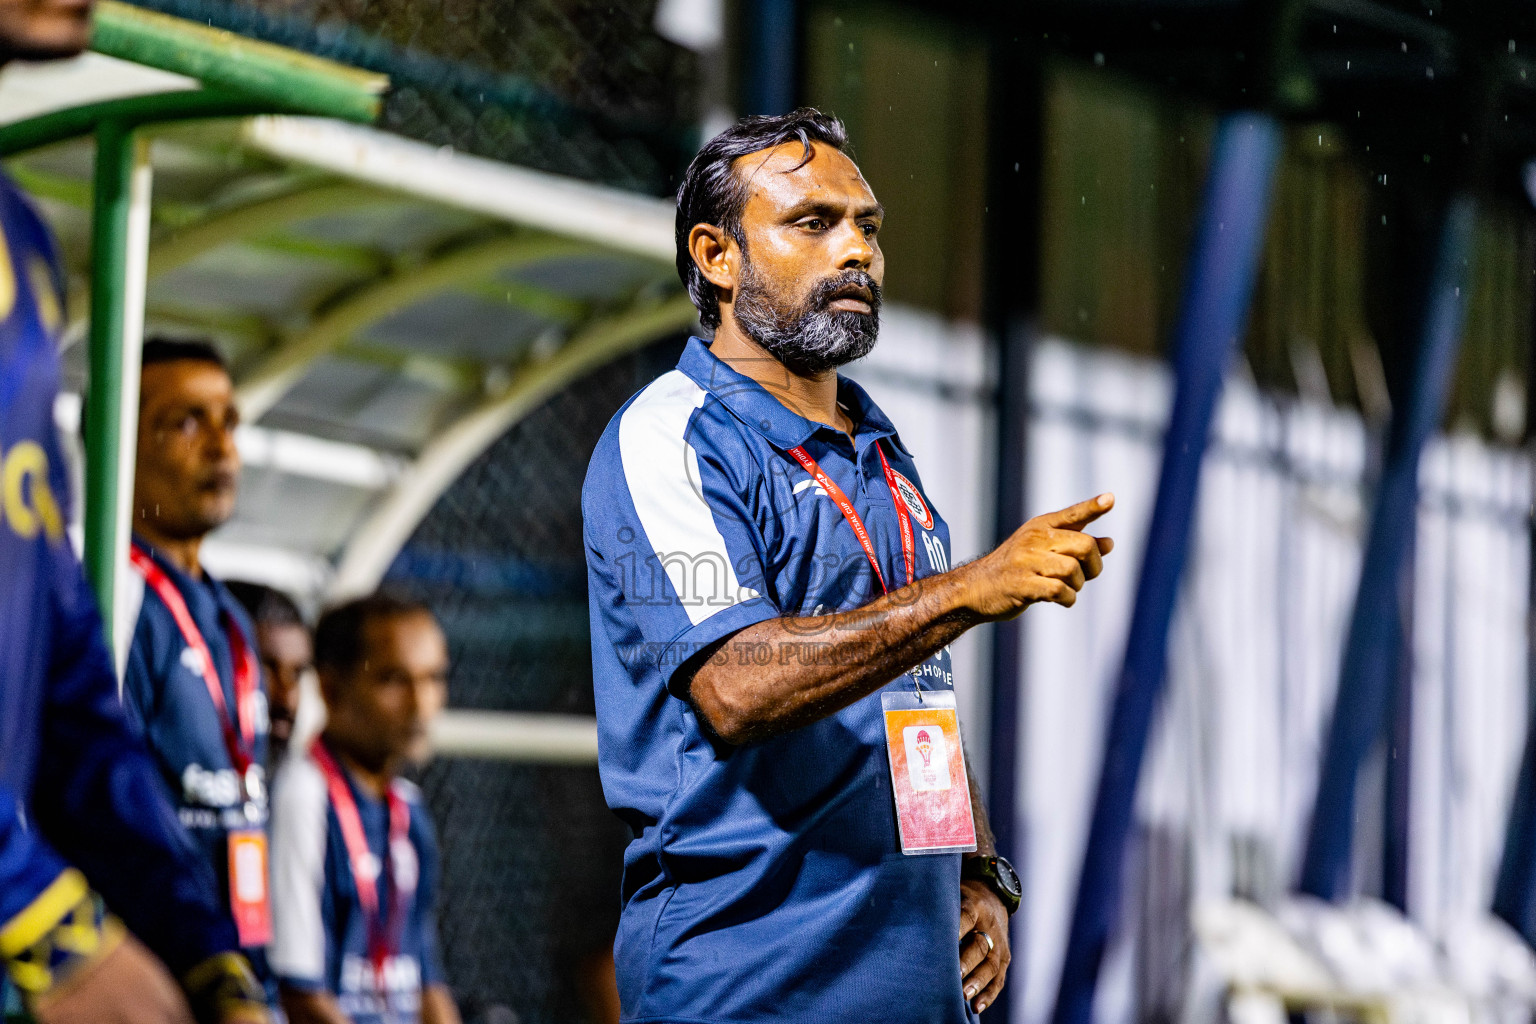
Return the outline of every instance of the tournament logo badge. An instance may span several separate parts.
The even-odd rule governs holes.
[[[949,770],[947,744],[942,728],[936,725],[907,726],[903,730],[903,742],[906,749],[907,768],[912,790],[919,793],[947,790],[953,785]]]
[[[934,519],[917,487],[902,474],[893,470],[892,473],[898,490],[912,517],[926,530],[934,529]]]

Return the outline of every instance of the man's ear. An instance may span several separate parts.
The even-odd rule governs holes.
[[[700,222],[692,228],[689,235],[689,252],[705,279],[718,288],[733,293],[737,285],[740,260],[738,247],[734,239],[719,226]]]

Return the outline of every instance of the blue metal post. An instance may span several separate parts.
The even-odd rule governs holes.
[[[1495,914],[1514,928],[1530,942],[1536,942],[1536,713],[1528,716],[1528,733],[1510,814],[1504,849],[1494,895],[1493,908]]]
[[[1123,861],[1142,761],[1157,696],[1165,676],[1167,636],[1187,552],[1201,465],[1223,379],[1245,324],[1262,246],[1276,164],[1282,147],[1282,128],[1274,116],[1236,112],[1221,118],[1216,134],[1209,179],[1187,271],[1185,293],[1174,340],[1176,391],[1164,448],[1160,477],[1122,670],[1107,734],[1104,758],[1054,1016],[1055,1024],[1089,1024],[1099,968],[1120,907]]]
[[[1475,202],[1468,193],[1456,193],[1445,206],[1409,390],[1394,419],[1378,488],[1302,872],[1302,891],[1332,901],[1350,892],[1356,789],[1360,766],[1384,730],[1391,701],[1401,626],[1398,602],[1404,564],[1415,539],[1420,455],[1440,420],[1449,391],[1462,332],[1475,222]]]
[[[1527,671],[1528,687],[1527,734],[1508,820],[1505,842],[1493,899],[1493,912],[1530,941],[1536,944],[1536,520],[1527,525],[1530,553],[1528,560]],[[1528,381],[1536,384],[1536,325],[1533,325],[1528,366]],[[1536,443],[1536,424],[1527,424],[1527,448]]]
[[[796,0],[749,0],[743,6],[743,107],[746,114],[780,114],[795,109],[798,91],[798,56],[800,45],[799,20]]]
[[[986,236],[987,318],[998,347],[998,378],[995,404],[996,484],[993,527],[997,544],[1008,538],[1025,519],[1029,416],[1029,373],[1040,308],[1042,242],[1042,178],[1045,124],[1044,73],[1024,27],[1029,13],[1019,4],[997,17],[988,53],[987,231]],[[1028,839],[1020,827],[1018,790],[1023,656],[1021,623],[1017,619],[992,626],[988,791],[986,803],[998,850],[1018,867],[1028,890]],[[1015,995],[1023,986],[1022,971],[1017,971],[988,1009],[989,1017],[1007,1022]],[[1015,916],[1009,939],[1014,963],[1026,961],[1028,903]]]

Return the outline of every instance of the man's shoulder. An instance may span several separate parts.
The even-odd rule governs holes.
[[[299,817],[318,817],[322,822],[329,803],[329,794],[324,775],[308,750],[291,752],[278,768],[272,783],[272,812],[274,817],[282,817],[287,822]]]
[[[435,856],[437,848],[435,825],[421,789],[414,782],[401,778],[396,778],[392,783],[393,791],[405,802],[409,816],[409,829],[411,837],[418,850],[428,856]]]
[[[0,174],[0,218],[4,223],[7,244],[14,250],[34,253],[48,263],[51,271],[57,259],[50,230],[31,200],[8,175]]]
[[[742,430],[732,416],[711,414],[724,408],[717,398],[685,373],[677,369],[664,373],[634,395],[615,413],[594,450],[584,488],[585,497],[605,500],[617,488],[631,488],[641,481],[654,482],[661,476],[687,476],[687,460],[676,457],[688,449],[699,455],[715,456],[742,448]]]

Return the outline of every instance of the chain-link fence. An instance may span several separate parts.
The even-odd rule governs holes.
[[[590,454],[609,419],[630,395],[676,362],[682,339],[673,338],[603,368],[559,394],[498,441],[441,498],[392,566],[386,585],[430,602],[446,627],[453,659],[449,703],[458,708],[591,714],[593,710],[580,493]],[[448,979],[471,1023],[568,1024],[582,1020],[617,926],[620,860],[629,832],[604,805],[596,769],[442,759],[427,767],[421,780],[444,848],[440,930]]]
[[[658,36],[653,27],[655,0],[132,0],[142,6],[391,75],[381,126],[432,144],[657,195],[669,192],[692,150],[698,82],[697,60],[691,52]]]

